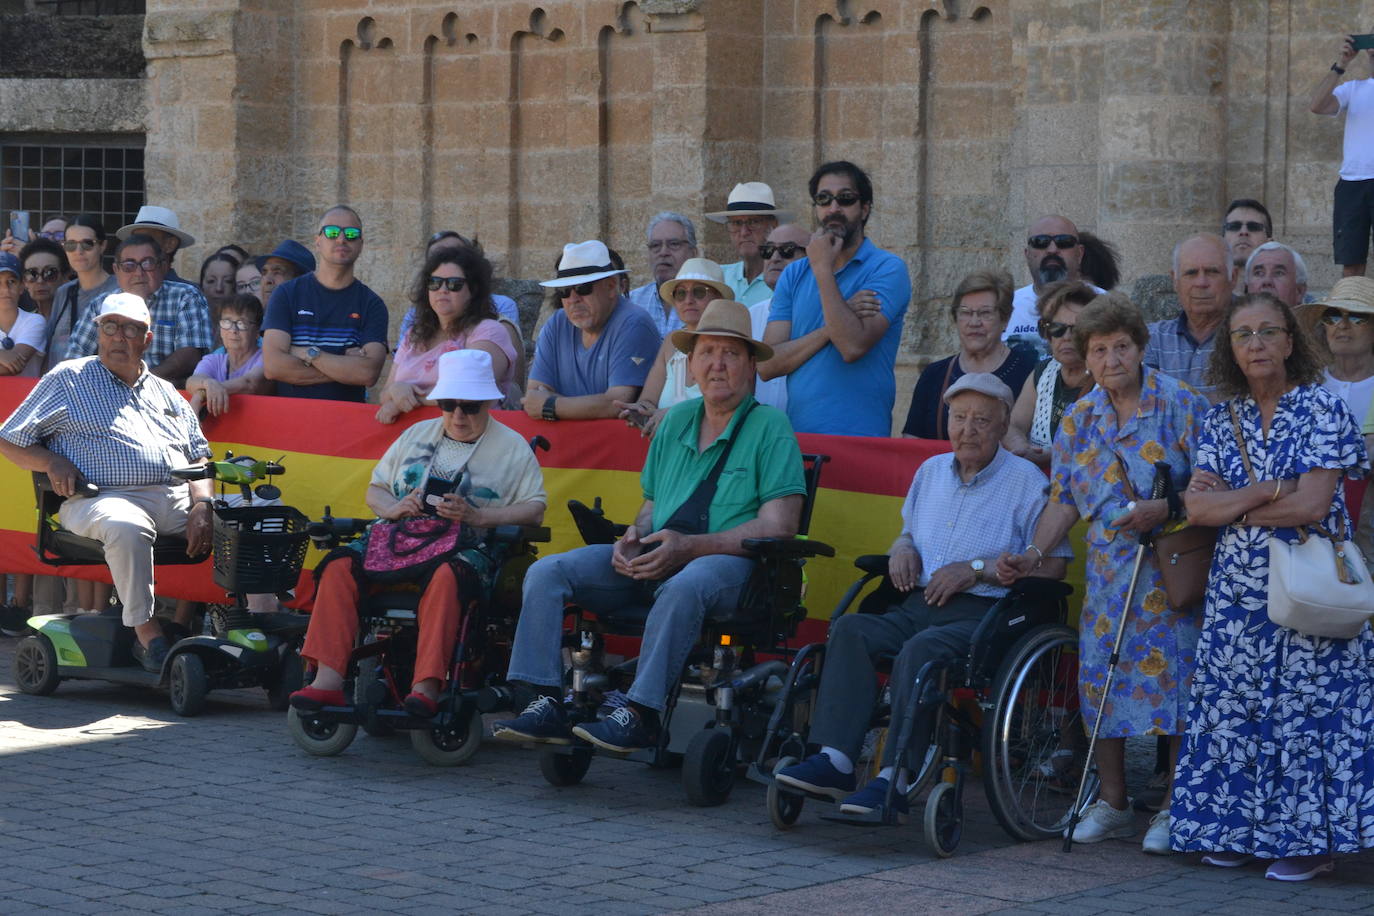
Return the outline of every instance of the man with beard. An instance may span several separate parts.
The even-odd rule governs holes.
[[[1059,215],[1046,215],[1032,223],[1029,230],[1025,255],[1032,283],[1014,292],[1012,316],[1003,333],[1003,340],[1010,346],[1029,344],[1038,351],[1043,351],[1044,343],[1038,332],[1037,300],[1042,290],[1050,284],[1065,280],[1082,281],[1083,277],[1081,269],[1084,251],[1078,228],[1071,220]],[[1100,287],[1092,286],[1097,293],[1105,292]]]
[[[684,325],[672,305],[663,301],[658,293],[661,285],[675,278],[683,263],[689,259],[698,257],[695,229],[689,218],[673,211],[663,211],[650,218],[647,229],[647,248],[652,277],[650,282],[629,291],[628,297],[632,303],[645,311],[653,321],[661,338]]]
[[[849,161],[835,161],[821,165],[811,177],[808,186],[819,228],[811,237],[804,260],[784,270],[775,287],[765,340],[774,349],[775,357],[759,366],[761,378],[788,377],[788,415],[796,432],[887,437],[891,434],[895,386],[894,365],[912,285],[902,258],[878,248],[864,236],[873,201],[872,183],[864,171]],[[852,304],[848,301],[862,290],[873,294]]]
[[[1151,323],[1143,360],[1146,365],[1187,383],[1214,403],[1218,400],[1216,388],[1206,382],[1206,373],[1215,341],[1215,333],[1231,303],[1236,271],[1224,240],[1214,234],[1202,234],[1180,242],[1174,249],[1171,275],[1182,309],[1177,317]]]

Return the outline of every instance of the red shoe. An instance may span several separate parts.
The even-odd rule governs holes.
[[[413,691],[403,701],[404,708],[412,717],[429,719],[435,717],[438,711],[438,701],[418,692]]]
[[[306,711],[316,711],[326,706],[343,706],[347,704],[342,689],[330,690],[318,689],[312,686],[307,686],[289,695],[289,704],[296,709]]]

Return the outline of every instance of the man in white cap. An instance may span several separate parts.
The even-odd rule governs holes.
[[[897,779],[893,802],[897,815],[907,814],[907,769],[899,767],[897,741],[886,744],[880,774],[856,794],[855,766],[879,693],[875,665],[879,657],[895,655],[890,678],[892,736],[909,713],[917,674],[926,663],[967,655],[976,627],[991,606],[1008,591],[1009,582],[999,580],[996,565],[1003,553],[1020,553],[1031,540],[1048,498],[1046,477],[1034,464],[1001,448],[1014,400],[1010,388],[992,373],[968,373],[951,385],[943,397],[950,410],[949,429],[952,451],[928,459],[918,467],[901,512],[902,530],[889,551],[888,582],[906,597],[882,614],[857,613],[841,616],[831,628],[808,742],[820,746],[819,752],[777,774],[778,783],[840,800],[843,813],[866,814],[883,807],[890,780]],[[1041,559],[1035,576],[1061,578],[1071,553],[1066,539]],[[931,738],[929,720],[919,724],[909,748],[918,762]]]
[[[538,339],[523,405],[529,417],[546,420],[616,418],[620,410],[614,402],[636,402],[662,339],[648,314],[620,296],[620,282],[626,271],[615,266],[605,244],[596,240],[565,244],[555,278],[539,284],[555,291],[562,305],[545,324]]]
[[[165,277],[177,282],[186,283],[175,272],[172,266],[175,254],[182,248],[195,244],[195,238],[180,228],[177,214],[169,208],[145,204],[140,209],[134,222],[117,229],[116,237],[122,241],[134,234],[141,234],[154,238],[164,255],[166,266]]]
[[[123,607],[123,622],[134,629],[139,646],[135,653],[148,671],[159,672],[169,647],[153,614],[153,542],[159,534],[186,534],[189,555],[205,554],[210,544],[212,487],[210,480],[183,483],[169,476],[173,468],[202,463],[211,453],[190,406],[171,384],[151,373],[142,357],[156,335],[146,303],[136,295],[122,292],[106,295],[94,320],[99,336],[97,355],[61,362],[42,377],[0,429],[0,453],[22,468],[46,473],[59,496],[72,497],[82,479],[100,488],[97,496],[66,499],[60,510],[60,523],[73,533],[100,541]]]
[[[745,182],[736,185],[729,194],[725,210],[706,214],[706,219],[727,225],[735,249],[742,259],[737,262],[721,265],[725,278],[735,291],[735,300],[749,306],[770,296],[772,291],[763,279],[764,259],[758,250],[778,223],[792,220],[792,213],[777,208],[772,188],[764,182]]]
[[[688,217],[674,211],[661,211],[651,218],[646,231],[648,259],[651,272],[651,281],[631,290],[628,295],[630,301],[643,310],[652,318],[661,338],[665,336],[683,325],[671,303],[662,300],[659,292],[662,284],[672,280],[686,261],[698,257],[695,227]]]

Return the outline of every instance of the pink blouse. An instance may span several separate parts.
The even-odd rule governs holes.
[[[485,319],[463,336],[445,340],[427,350],[417,351],[412,348],[409,334],[402,340],[393,358],[395,381],[415,385],[427,395],[437,381],[437,366],[440,355],[455,350],[469,348],[479,341],[487,341],[496,345],[508,360],[506,372],[496,379],[498,386],[505,392],[513,381],[516,363],[516,354],[509,332],[499,320]]]

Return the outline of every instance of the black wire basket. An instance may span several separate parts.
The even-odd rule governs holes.
[[[253,594],[282,592],[296,585],[308,546],[307,517],[291,506],[250,507],[217,508],[214,514],[213,535],[213,577],[216,584],[230,593]]]

